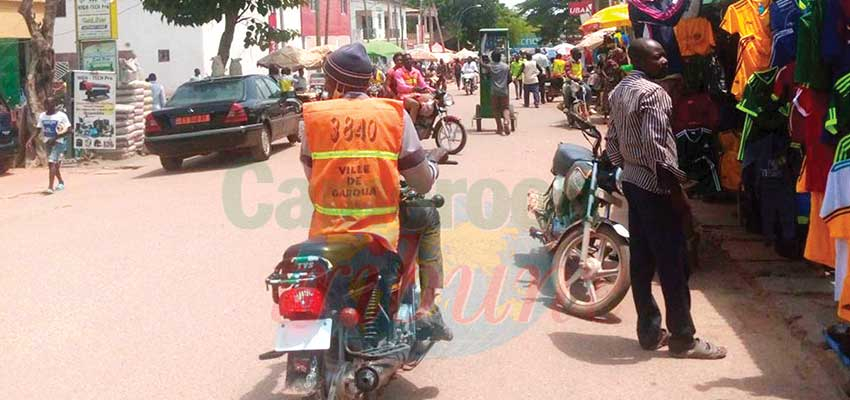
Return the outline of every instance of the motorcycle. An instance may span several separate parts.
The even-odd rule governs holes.
[[[419,115],[415,124],[420,140],[425,140],[432,137],[435,139],[437,146],[446,150],[452,155],[458,154],[465,147],[467,140],[467,133],[459,117],[447,114],[447,107],[454,105],[454,98],[444,90],[437,90],[432,98],[424,102],[420,110]]]
[[[565,78],[549,78],[545,83],[545,91],[544,95],[547,102],[553,102],[555,98],[563,95],[562,91],[564,84]]]
[[[416,262],[420,234],[403,232],[400,237],[398,254],[385,250],[376,236],[364,233],[336,234],[298,244],[287,249],[282,260],[266,280],[283,321],[277,329],[274,350],[259,356],[263,360],[287,356],[284,394],[303,398],[339,400],[376,399],[379,392],[398,371],[414,369],[421,362],[436,342],[430,339],[433,326],[414,318],[419,300],[419,286]],[[402,184],[400,214],[412,208],[442,206],[445,200],[438,195],[428,199]]]
[[[472,95],[478,89],[478,85],[477,81],[478,75],[477,73],[464,73],[461,78],[463,88],[467,95]]]
[[[575,113],[572,117],[592,146],[592,150],[573,144],[560,144],[556,152],[551,170],[554,178],[547,192],[541,193],[532,190],[528,194],[528,213],[538,222],[538,227],[530,227],[529,234],[542,242],[547,250],[554,253],[551,270],[555,285],[557,301],[569,314],[583,318],[595,318],[606,314],[615,308],[624,298],[630,288],[629,261],[629,233],[626,228],[610,219],[611,206],[621,207],[624,202],[620,178],[621,170],[613,165],[600,150],[602,139],[600,132],[591,124]]]
[[[572,115],[578,116],[583,120],[588,120],[590,116],[588,106],[586,100],[587,95],[585,86],[579,82],[574,80],[569,80],[563,85],[562,92],[564,101],[563,106],[563,110],[567,117],[568,126],[579,128],[579,122]]]

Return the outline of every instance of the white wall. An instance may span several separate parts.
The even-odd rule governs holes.
[[[223,30],[223,23],[212,23],[199,27],[179,27],[170,25],[162,20],[159,14],[152,14],[144,11],[139,0],[120,0],[118,4],[119,20],[119,36],[117,43],[119,50],[132,50],[136,55],[145,73],[156,73],[160,82],[164,84],[169,93],[192,76],[194,68],[200,68],[206,76],[211,73],[211,58],[217,54],[219,41]],[[256,66],[256,62],[267,53],[256,47],[245,49],[243,43],[247,25],[242,24],[237,27],[231,49],[231,58],[242,58],[243,74],[268,72]],[[68,16],[64,18],[58,18],[56,22],[54,48],[57,53],[76,53],[75,16],[73,6],[73,1],[69,1]],[[284,10],[283,25],[289,29],[300,29],[300,10]],[[170,50],[170,61],[161,63],[157,60],[159,49]],[[301,44],[300,38],[291,44]],[[260,19],[267,20],[264,16],[254,15]]]

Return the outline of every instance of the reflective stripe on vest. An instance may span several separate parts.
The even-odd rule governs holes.
[[[324,160],[344,158],[376,158],[390,160],[398,160],[399,157],[397,153],[375,150],[346,150],[344,151],[337,151],[315,152],[311,154],[312,160]]]
[[[395,213],[398,211],[398,207],[369,208],[365,209],[350,209],[326,208],[319,205],[314,205],[315,210],[320,213],[331,216],[346,216],[357,217],[368,216],[387,215]]]

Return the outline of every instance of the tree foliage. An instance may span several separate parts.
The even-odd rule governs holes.
[[[486,28],[508,28],[512,42],[516,42],[524,36],[534,33],[536,28],[514,11],[506,7],[497,0],[425,0],[423,5],[427,6],[433,3],[437,8],[443,29],[451,36],[457,39],[461,46],[475,45],[479,36],[479,29]],[[420,6],[419,0],[408,0],[408,6],[416,8]]]
[[[253,18],[254,14],[267,15],[279,8],[301,7],[302,0],[142,0],[143,8],[148,11],[161,13],[163,20],[178,26],[200,26],[207,23],[224,21],[225,27],[219,45],[218,54],[224,64],[228,63],[236,25],[242,23],[247,25],[247,33],[243,43],[245,47],[258,46],[264,50],[268,49],[271,42],[286,42],[298,35],[297,31],[276,29],[270,26],[265,19]]]
[[[562,0],[526,0],[517,6],[520,15],[524,17],[530,24],[539,27],[538,33],[544,43],[557,43],[562,41],[562,36],[574,36],[579,34],[579,27],[581,23],[577,16],[570,16],[567,7],[567,2]]]

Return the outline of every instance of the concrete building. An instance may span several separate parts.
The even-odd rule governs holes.
[[[396,0],[352,0],[351,7],[351,41],[384,40],[395,43],[401,47],[405,47],[407,35],[407,25],[404,2]]]
[[[206,76],[211,73],[211,59],[217,54],[220,37],[224,29],[223,23],[211,23],[198,27],[181,27],[170,25],[161,19],[161,15],[146,12],[143,8],[140,0],[120,0],[118,4],[118,32],[117,47],[122,56],[128,56],[132,52],[139,61],[145,74],[156,73],[161,83],[170,91],[188,80],[192,76],[194,68],[200,68]],[[66,0],[68,5],[66,15],[56,19],[54,48],[59,62],[68,62],[74,69],[76,57],[76,27],[73,0]],[[256,62],[268,53],[256,47],[245,49],[243,43],[246,31],[246,25],[241,23],[237,27],[231,49],[231,59],[241,59],[244,74],[255,73],[267,73],[265,69],[256,66]],[[301,22],[289,20],[298,15],[297,9],[278,12],[273,18],[279,18],[276,22],[289,29],[295,29]],[[256,18],[264,19],[269,17],[255,15]]]
[[[351,8],[350,0],[307,0],[300,10],[301,21],[300,22],[302,47],[308,49],[317,46],[317,34],[320,43],[341,46],[352,42],[351,29]]]

